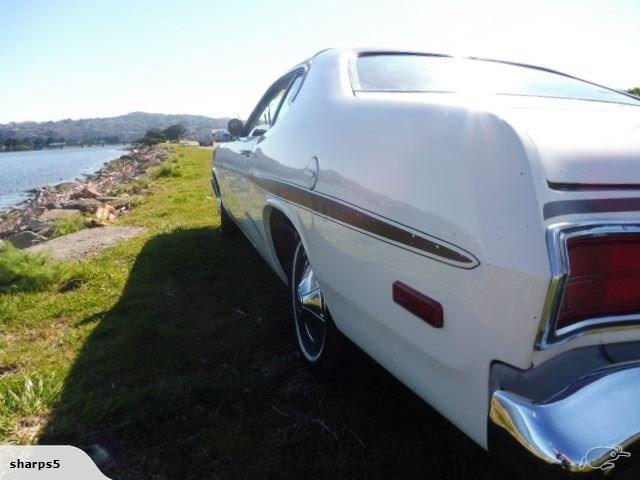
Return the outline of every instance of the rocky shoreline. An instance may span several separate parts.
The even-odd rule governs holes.
[[[169,154],[168,149],[159,147],[134,147],[130,153],[108,162],[95,174],[87,175],[81,180],[49,187],[38,188],[31,191],[33,197],[19,206],[0,215],[0,242],[7,241],[19,248],[25,248],[45,241],[59,235],[57,226],[71,217],[77,218],[88,227],[102,226],[112,221],[135,205],[140,195],[144,193],[150,168],[162,164]]]

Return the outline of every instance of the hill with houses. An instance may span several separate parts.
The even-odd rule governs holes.
[[[63,142],[67,145],[93,145],[103,143],[129,143],[143,136],[148,129],[165,129],[171,125],[182,124],[187,128],[186,136],[204,144],[211,143],[211,130],[226,127],[229,118],[214,118],[198,115],[134,112],[115,117],[82,119],[77,120],[67,119],[58,121],[36,122],[14,122],[0,125],[0,149],[16,150],[49,147],[49,145]]]

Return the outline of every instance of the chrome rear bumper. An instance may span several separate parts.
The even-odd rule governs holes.
[[[608,478],[640,478],[637,470],[640,460],[640,363],[600,370],[583,377],[544,401],[533,401],[520,395],[503,390],[496,390],[492,395],[489,416],[489,449],[507,460],[526,476],[536,478],[562,478],[566,477],[597,478],[604,475]]]

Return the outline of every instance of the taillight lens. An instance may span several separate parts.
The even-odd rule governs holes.
[[[640,234],[625,234],[596,237],[575,237],[567,240],[569,267],[564,293],[556,324],[557,330],[587,319],[640,313]]]

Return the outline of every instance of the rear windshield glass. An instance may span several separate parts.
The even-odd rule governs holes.
[[[405,54],[381,54],[377,55],[364,55],[357,58],[356,64],[357,78],[354,84],[354,91],[412,92],[465,92],[562,98],[601,101],[640,105],[640,101],[615,91],[573,78],[543,70],[491,61]]]

